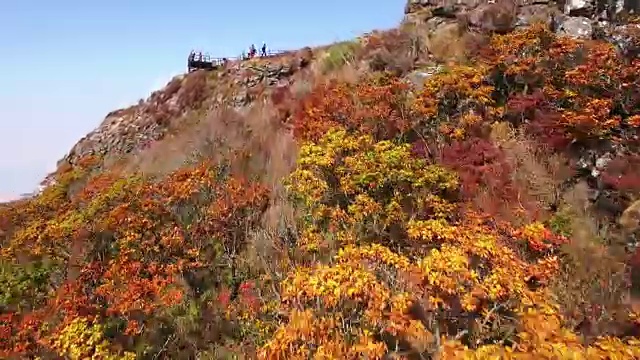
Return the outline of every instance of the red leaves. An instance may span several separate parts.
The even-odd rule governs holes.
[[[399,79],[384,76],[380,77],[371,77],[356,84],[333,82],[317,86],[312,93],[303,100],[301,105],[293,115],[294,136],[302,140],[317,140],[331,128],[340,125],[350,130],[356,130],[366,133],[373,133],[376,139],[388,139],[407,131],[416,119],[416,109],[407,97],[408,85]]]
[[[630,155],[625,155],[617,157],[607,164],[606,170],[601,175],[604,183],[616,190],[627,191],[636,191],[640,190],[640,155],[634,154]]]
[[[231,290],[227,288],[222,288],[216,299],[221,308],[226,309],[229,304],[230,304],[231,298]]]
[[[182,302],[191,284],[180,283],[177,279],[197,271],[207,271],[205,278],[213,284],[221,282],[213,277],[223,277],[209,270],[209,266],[216,271],[226,250],[241,251],[248,229],[255,225],[268,205],[269,191],[264,186],[239,178],[227,177],[222,169],[209,163],[202,163],[196,166],[184,168],[154,183],[135,176],[124,177],[117,173],[102,173],[89,179],[80,193],[73,200],[58,198],[63,202],[57,212],[52,213],[48,222],[37,222],[41,227],[35,235],[44,247],[49,243],[56,245],[54,251],[64,251],[63,261],[68,260],[67,268],[73,268],[72,281],[63,282],[41,311],[42,316],[31,320],[26,314],[2,314],[0,320],[0,334],[12,341],[0,343],[0,354],[8,356],[33,354],[41,337],[35,328],[45,319],[53,321],[44,338],[61,329],[68,320],[79,317],[103,317],[129,320],[120,335],[131,339],[142,335],[143,324],[162,316],[162,310]],[[254,309],[256,293],[248,282],[242,290],[248,307]],[[62,231],[69,236],[63,242],[56,235]]]
[[[551,149],[560,150],[564,150],[571,142],[571,137],[567,134],[567,130],[560,125],[562,122],[562,114],[555,112],[537,109],[534,113],[533,118],[525,125],[525,129],[539,141],[543,144],[548,145]]]
[[[22,315],[13,312],[0,314],[0,357],[5,358],[18,357],[23,358],[28,355],[36,353],[39,346],[38,342],[41,335],[42,316],[42,312],[35,312]]]
[[[232,243],[246,230],[246,221],[256,221],[268,202],[268,190],[257,184],[252,184],[242,179],[232,178],[222,181],[217,180],[217,169],[204,163],[197,166],[177,171],[164,180],[147,188],[141,193],[142,199],[136,199],[118,215],[127,225],[122,224],[112,230],[120,234],[120,256],[110,267],[103,277],[104,283],[97,292],[108,301],[110,311],[115,314],[126,314],[132,311],[140,311],[150,314],[161,306],[168,306],[181,301],[183,293],[174,287],[174,274],[201,267],[201,263],[214,260],[205,256],[215,256],[207,250],[211,241],[221,244]],[[194,207],[189,219],[182,218],[188,213],[182,212]],[[127,243],[126,237],[136,237],[135,242]]]
[[[257,292],[255,284],[253,281],[245,281],[240,285],[238,290],[239,300],[240,304],[244,307],[251,313],[256,313],[260,308],[261,304],[260,300],[257,296]]]
[[[630,64],[608,42],[580,41],[556,36],[544,28],[535,26],[525,31],[495,37],[485,61],[492,69],[492,78],[502,101],[506,102],[509,120],[518,123],[526,122],[528,128],[543,142],[561,150],[572,142],[584,145],[596,140],[607,139],[616,142],[627,140],[619,138],[621,126],[629,123],[626,119],[635,115],[638,102],[637,89],[640,79],[637,75],[638,62]],[[622,133],[623,137],[629,138],[632,133]]]
[[[491,193],[503,199],[510,193],[511,183],[511,167],[506,160],[504,153],[491,142],[483,139],[473,138],[472,139],[463,141],[456,141],[444,148],[441,155],[441,162],[459,173],[461,184],[461,188],[464,195],[468,197],[474,197],[480,188],[488,188]]]
[[[524,119],[533,117],[536,109],[539,109],[542,105],[546,103],[546,99],[542,91],[538,89],[533,94],[515,94],[510,97],[507,102],[507,115],[515,118],[514,120],[518,121]]]

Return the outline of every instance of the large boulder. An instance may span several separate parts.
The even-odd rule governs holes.
[[[558,33],[562,35],[566,35],[578,39],[591,39],[593,36],[594,27],[593,29],[592,21],[587,18],[583,17],[567,17],[560,25],[558,29]]]
[[[484,42],[485,34],[493,32],[507,32],[513,30],[517,24],[517,11],[519,4],[518,0],[408,0],[405,10],[406,14],[404,24],[410,24],[428,51],[431,57],[439,61],[461,59]]]
[[[405,17],[403,21],[405,23],[420,25],[434,17],[454,19],[463,14],[476,8],[480,5],[488,3],[488,0],[408,0],[405,9]]]
[[[466,17],[469,25],[483,32],[494,32],[503,33],[511,31],[515,29],[517,22],[518,6],[515,0],[499,0],[481,4],[467,12]]]
[[[460,11],[472,9],[483,3],[487,3],[487,0],[408,0],[405,9],[405,14],[409,14],[428,10],[439,14],[456,13]]]
[[[555,25],[555,21],[562,13],[557,7],[551,6],[547,3],[532,3],[534,4],[523,5],[518,8],[516,24],[516,28],[522,28],[527,27],[537,22],[542,22],[551,28]]]
[[[605,23],[600,23],[597,28],[598,32],[598,37],[613,44],[622,55],[630,58],[634,58],[640,56],[640,24],[613,25]]]

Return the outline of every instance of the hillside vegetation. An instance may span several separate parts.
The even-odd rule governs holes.
[[[263,104],[241,115],[216,109],[216,117],[200,116],[204,99],[198,92],[185,99],[204,122],[183,123],[196,130],[171,131],[161,147],[108,166],[102,154],[86,155],[60,168],[44,191],[33,198],[0,205],[0,358],[80,359],[494,359],[640,359],[640,319],[634,301],[639,256],[634,255],[640,193],[640,77],[640,59],[622,56],[607,42],[559,37],[540,24],[516,32],[491,36],[490,42],[464,61],[435,66],[414,61],[421,54],[402,30],[371,34],[363,40],[327,50],[327,56],[316,60],[305,89],[291,85],[269,93]],[[418,87],[405,77],[414,68],[428,74]],[[204,142],[205,134],[224,134],[220,143]],[[347,74],[364,61],[370,71]]]

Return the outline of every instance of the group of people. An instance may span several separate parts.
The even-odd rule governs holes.
[[[252,44],[249,48],[249,52],[247,53],[243,52],[242,57],[243,60],[254,58],[257,54],[257,50],[254,44]],[[260,55],[262,57],[266,57],[267,55],[267,47],[265,42],[263,42],[263,44],[261,48]]]

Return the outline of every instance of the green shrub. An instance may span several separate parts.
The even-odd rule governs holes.
[[[345,41],[337,43],[329,48],[327,52],[326,56],[323,62],[323,71],[326,73],[336,70],[345,65],[351,63],[355,60],[355,55],[360,46],[359,43],[352,41]]]

